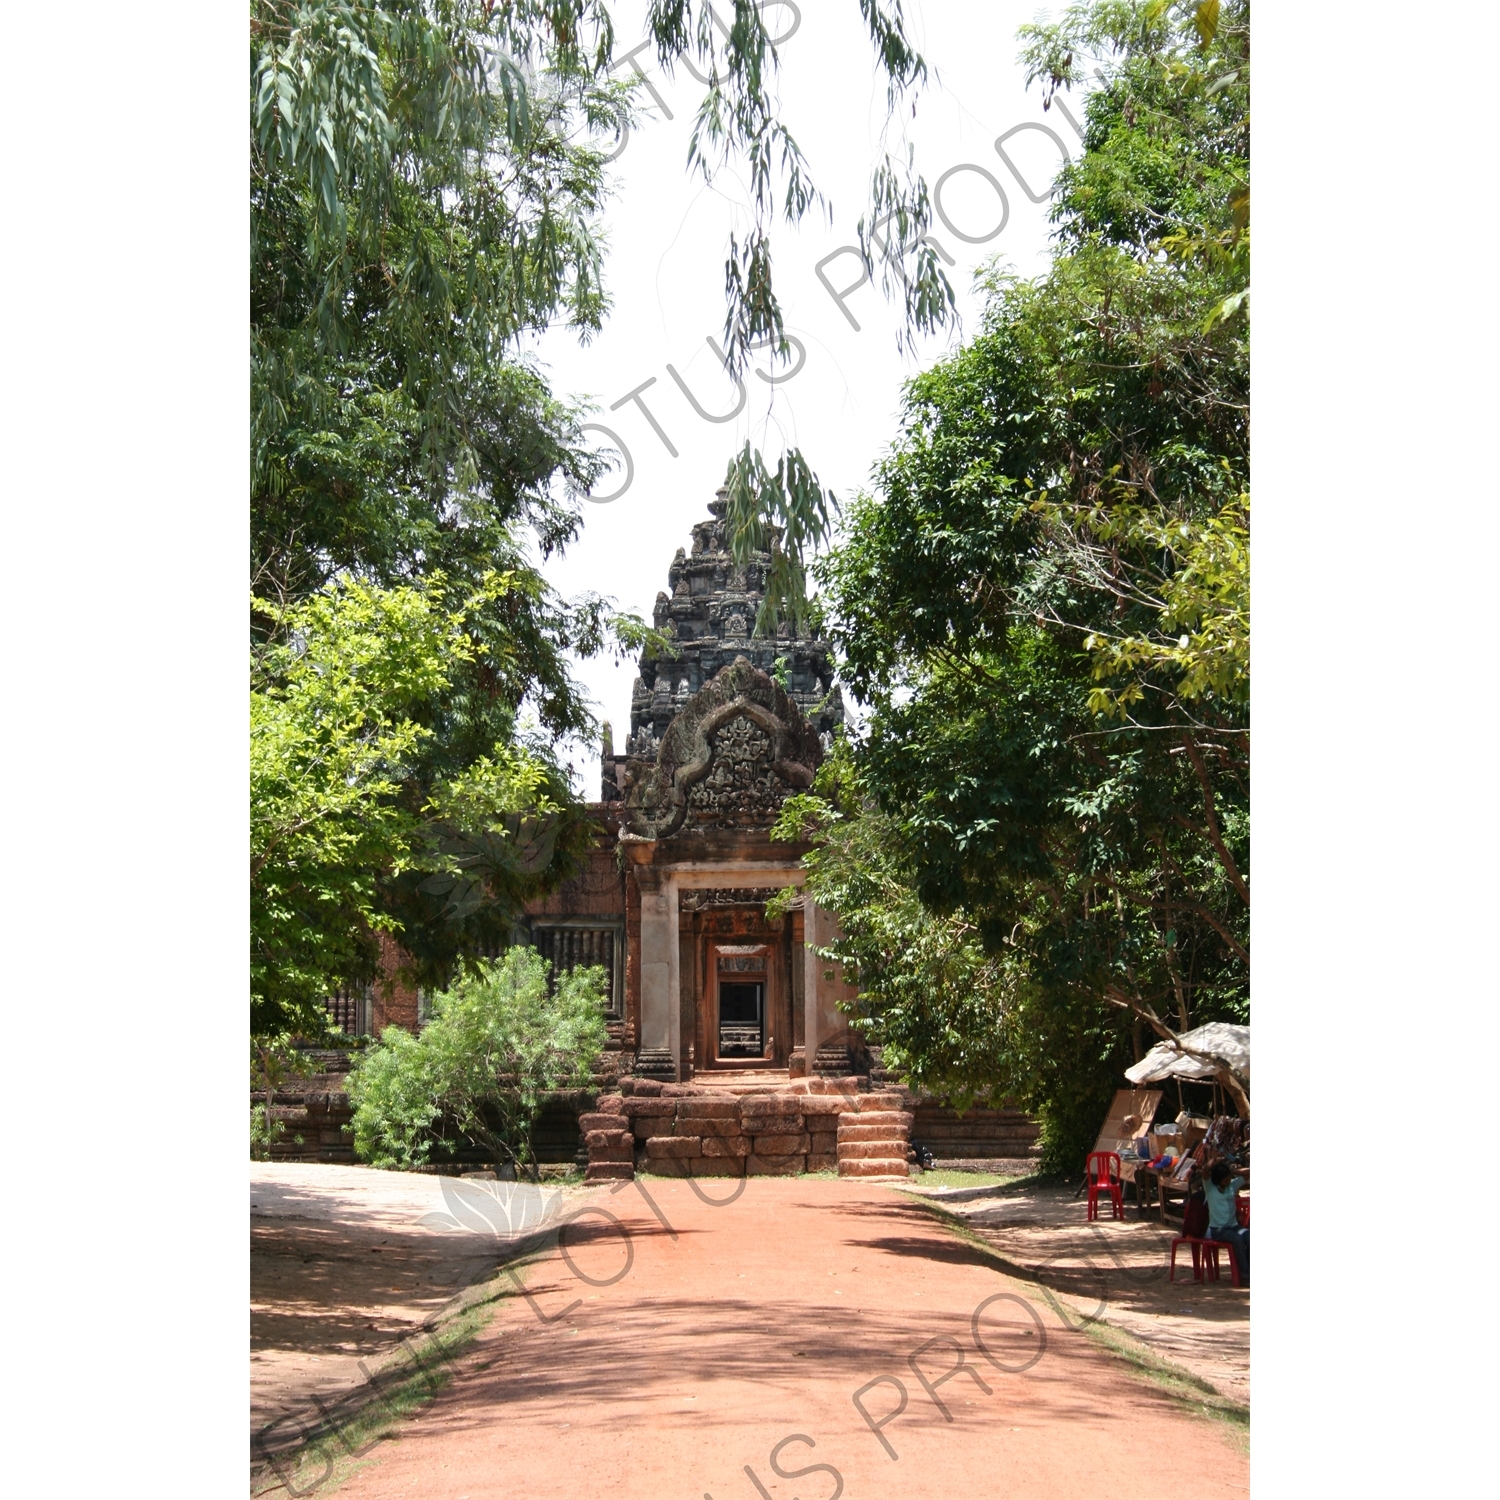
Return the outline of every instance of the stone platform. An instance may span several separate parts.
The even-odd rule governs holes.
[[[692,1087],[738,1096],[753,1094],[788,1093],[795,1081],[786,1069],[746,1069],[742,1070],[706,1070],[698,1072],[692,1080]],[[846,1080],[852,1090],[856,1086],[856,1080]]]
[[[636,1078],[622,1079],[620,1093],[601,1096],[595,1110],[579,1120],[588,1154],[587,1182],[632,1179],[637,1170],[673,1177],[735,1177],[837,1171],[839,1176],[867,1179],[907,1179],[912,1119],[901,1090],[860,1091],[860,1078],[775,1079],[764,1074],[722,1074],[709,1081],[674,1084]]]

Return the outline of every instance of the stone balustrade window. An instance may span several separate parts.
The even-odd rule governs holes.
[[[551,963],[555,974],[567,973],[578,967],[600,966],[606,971],[606,1015],[611,1019],[622,1019],[624,1010],[624,924],[571,919],[553,924],[534,920],[531,926],[531,941],[538,952]]]

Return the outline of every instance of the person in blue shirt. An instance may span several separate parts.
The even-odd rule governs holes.
[[[1237,1258],[1242,1286],[1249,1287],[1250,1259],[1250,1230],[1238,1224],[1235,1201],[1237,1192],[1248,1183],[1248,1170],[1244,1176],[1232,1176],[1227,1164],[1221,1161],[1212,1166],[1204,1191],[1209,1215],[1208,1237],[1228,1245]]]

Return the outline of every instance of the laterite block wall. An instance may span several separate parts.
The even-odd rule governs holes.
[[[736,1096],[717,1090],[638,1079],[623,1080],[621,1092],[601,1096],[594,1111],[579,1117],[589,1158],[587,1182],[633,1178],[637,1169],[663,1176],[721,1177],[756,1175],[788,1175],[836,1169],[841,1177],[907,1177],[911,1113],[903,1109],[900,1091],[858,1094],[853,1081],[814,1079],[796,1081],[784,1092]]]

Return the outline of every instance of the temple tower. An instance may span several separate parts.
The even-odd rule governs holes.
[[[848,1032],[836,1001],[845,993],[841,979],[811,951],[828,937],[825,917],[800,895],[785,916],[768,921],[764,905],[782,887],[802,884],[801,845],[769,837],[785,797],[808,787],[845,714],[826,642],[783,625],[772,637],[753,634],[771,559],[764,551],[737,565],[729,549],[722,490],[693,531],[691,553],[679,548],[656,604],[655,624],[672,642],[671,653],[644,652],[633,694],[630,733],[623,757],[605,750],[601,791],[616,815],[626,876],[625,1040],[634,1042],[635,1073],[678,1080],[714,1072],[849,1070]]]
[[[772,637],[753,634],[771,559],[768,552],[754,552],[744,565],[736,564],[729,550],[726,519],[727,493],[722,489],[709,505],[710,517],[693,526],[691,553],[679,547],[668,571],[669,589],[657,593],[653,625],[672,641],[674,655],[643,653],[632,694],[630,727],[624,755],[614,756],[612,744],[604,747],[602,798],[616,801],[625,791],[623,775],[628,760],[650,762],[673,719],[705,684],[740,657],[780,683],[827,749],[844,718],[842,695],[835,682],[828,645],[806,632],[794,633],[785,621]]]

